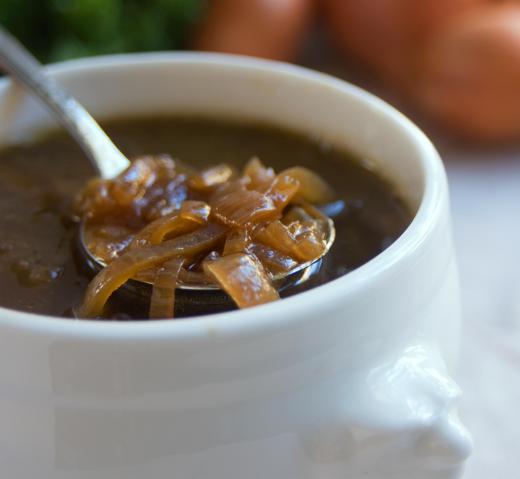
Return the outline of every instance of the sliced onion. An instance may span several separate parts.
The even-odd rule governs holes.
[[[278,175],[269,188],[267,194],[272,200],[276,208],[281,211],[285,208],[298,192],[300,188],[300,182],[289,175]]]
[[[249,255],[240,253],[225,256],[213,261],[204,262],[204,268],[207,273],[213,276],[221,287],[233,300],[240,308],[248,307],[273,301],[279,299],[278,293],[271,283],[264,269],[259,261],[255,258]]]
[[[251,241],[250,235],[246,229],[239,229],[231,231],[228,235],[224,246],[223,255],[227,255],[237,253],[246,253],[249,245]]]
[[[298,239],[296,245],[294,249],[294,255],[298,258],[302,258],[302,261],[310,261],[316,258],[320,257],[324,254],[326,247],[324,241],[320,238],[313,232],[308,232]]]
[[[216,186],[226,182],[234,175],[235,171],[227,164],[221,164],[204,170],[199,173],[194,175],[190,178],[189,185],[196,190],[206,191]]]
[[[266,191],[272,183],[276,176],[274,170],[271,168],[267,168],[257,157],[253,157],[246,165],[243,172],[244,176],[248,178],[248,188],[260,191]]]
[[[168,215],[181,208],[183,203],[187,200],[188,194],[187,179],[184,174],[178,174],[175,178],[163,180],[159,180],[151,187],[147,191],[144,197],[136,203],[138,210],[146,224],[159,218]]]
[[[293,251],[296,244],[295,240],[286,226],[279,221],[275,221],[255,231],[254,239],[265,245],[277,250],[286,255],[291,256],[295,255]]]
[[[210,206],[206,203],[202,201],[190,201],[188,200],[183,203],[180,210],[180,215],[182,219],[190,220],[199,224],[204,224],[208,221],[211,210]]]
[[[138,272],[161,264],[175,256],[190,257],[211,249],[224,237],[227,228],[216,224],[210,224],[190,234],[184,235],[160,244],[143,247],[130,250],[115,260],[98,273],[88,286],[83,303],[79,312],[80,317],[98,317],[102,312],[105,304],[112,293]]]
[[[114,225],[89,225],[87,224],[84,231],[84,240],[85,244],[92,255],[106,263],[111,261],[115,258],[120,255],[123,250],[128,247],[133,238],[132,232],[126,227]]]
[[[236,227],[243,227],[248,224],[252,224],[267,221],[272,218],[276,218],[278,211],[271,198],[254,190],[248,190],[244,188],[237,187],[231,191],[220,192],[212,197],[210,204],[212,208],[212,214],[216,219],[226,225]]]
[[[209,216],[210,208],[206,203],[195,201],[185,201],[182,206],[181,210],[160,218],[150,223],[141,230],[134,238],[130,244],[129,249],[133,249],[144,246],[158,244],[168,235],[176,236],[190,232],[207,222]]]
[[[265,227],[257,231],[255,235],[256,240],[272,248],[301,262],[308,262],[321,256],[325,250],[325,244],[322,238],[322,232],[314,221],[303,230],[294,231],[291,225],[287,226],[280,221],[276,221],[269,224]]]
[[[148,186],[152,185],[157,177],[157,174],[152,157],[142,157],[134,160],[126,170],[124,171],[111,182],[110,195],[120,206],[125,206],[144,196]]]
[[[294,222],[309,221],[313,219],[313,218],[305,209],[300,206],[292,206],[285,214],[281,220],[286,226]]]
[[[135,274],[132,278],[132,279],[143,282],[151,284],[153,284],[157,270],[154,266],[151,268],[142,270]]]
[[[291,177],[300,183],[299,195],[305,200],[317,204],[322,204],[330,202],[335,199],[335,194],[333,189],[318,175],[309,169],[304,167],[297,166],[297,167],[288,168],[279,173],[279,176],[289,176]]]
[[[249,249],[261,262],[268,269],[270,273],[274,275],[288,272],[298,266],[298,262],[289,256],[283,254],[277,250],[259,243],[254,243],[250,245]]]
[[[173,258],[165,263],[158,269],[154,279],[153,287],[150,305],[149,314],[149,319],[174,318],[175,291],[177,284],[178,277],[185,259],[183,258]]]
[[[115,203],[114,199],[110,196],[109,185],[109,181],[98,178],[92,178],[86,185],[81,193],[76,200],[75,205],[75,210],[82,218],[87,219],[95,217],[102,217],[114,207]]]

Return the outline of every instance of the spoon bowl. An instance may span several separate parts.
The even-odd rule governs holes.
[[[334,242],[336,233],[333,221],[330,219],[325,220],[325,247],[323,253],[312,260],[299,264],[294,268],[287,272],[278,274],[271,277],[271,281],[280,292],[289,286],[295,286],[301,284],[307,280],[313,275],[319,271],[324,256],[328,253]],[[86,247],[85,234],[85,222],[80,222],[77,237],[78,249],[85,264],[87,264],[91,271],[98,272],[108,264],[102,259],[96,256]],[[152,283],[148,281],[133,279],[126,283],[125,288],[133,290],[139,295],[149,299],[151,293]],[[211,291],[216,292],[221,290],[217,284],[205,284],[185,283],[179,282],[176,289],[187,291],[197,292],[204,291]]]

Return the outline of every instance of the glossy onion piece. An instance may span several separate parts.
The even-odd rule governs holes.
[[[88,249],[95,257],[100,259],[105,262],[109,262],[118,256],[131,243],[133,236],[130,230],[126,227],[115,225],[105,225],[90,225],[86,226],[83,232],[83,238]]]
[[[226,228],[216,224],[210,224],[190,234],[184,235],[157,245],[153,245],[134,249],[127,252],[115,260],[98,273],[88,286],[83,303],[79,312],[79,317],[98,317],[102,312],[105,304],[112,293],[138,272],[161,264],[176,256],[192,257],[210,249],[218,243],[225,235]]]
[[[237,230],[232,230],[227,236],[223,251],[224,256],[231,254],[238,253],[246,253],[251,242],[250,235],[246,229],[239,229]]]
[[[192,201],[188,200],[183,203],[180,210],[180,217],[183,219],[190,220],[202,225],[203,224],[207,223],[211,210],[210,206],[206,203],[201,201]]]
[[[294,251],[294,256],[301,259],[301,261],[309,261],[315,258],[321,257],[325,251],[325,244],[323,240],[319,237],[315,230],[311,230],[304,233],[296,239],[297,241],[293,251]]]
[[[325,249],[325,245],[322,239],[317,237],[314,230],[310,229],[306,230],[298,235],[291,231],[290,226],[286,226],[280,221],[274,221],[263,228],[258,230],[255,235],[256,240],[272,248],[301,262],[306,262],[321,256]]]
[[[242,227],[248,224],[253,224],[268,220],[277,216],[278,211],[270,197],[254,190],[248,190],[240,186],[233,189],[227,189],[214,195],[210,202],[212,209],[212,213],[218,221],[230,226],[237,227]]]
[[[204,270],[215,278],[217,282],[226,293],[231,297],[238,307],[243,308],[266,303],[279,299],[278,293],[271,283],[264,269],[259,261],[255,258],[249,255],[240,253],[225,256],[213,261],[208,261],[204,263]]]
[[[300,183],[299,196],[310,203],[319,204],[327,203],[333,201],[335,198],[334,190],[318,175],[309,169],[304,167],[297,166],[281,171],[278,176],[289,176]]]
[[[286,226],[279,221],[275,221],[259,229],[255,232],[254,239],[281,252],[286,255],[293,256],[293,249],[295,245],[295,241]]]
[[[313,219],[305,221],[297,221],[290,223],[287,227],[292,236],[296,240],[295,253],[297,257],[302,258],[308,258],[308,260],[322,256],[325,250],[325,233],[324,228],[326,223],[326,219]],[[322,214],[314,207],[310,206],[313,211],[313,215],[324,218]]]
[[[313,217],[301,206],[292,206],[285,214],[281,220],[286,226],[294,222],[312,221]]]
[[[308,227],[308,225],[312,225],[315,230],[320,232],[322,238],[325,238],[327,225],[328,224],[333,227],[333,222],[330,217],[325,214],[322,210],[317,208],[308,202],[302,201],[299,206],[309,215],[310,219],[305,220],[302,218],[297,221],[293,221],[293,223],[298,223],[302,227]],[[328,203],[330,204],[323,206],[325,208],[333,203]]]
[[[101,217],[114,208],[115,202],[113,198],[111,197],[109,189],[109,181],[98,178],[96,178],[89,180],[81,193],[76,200],[75,207],[76,213],[86,220],[87,219],[95,217]]]
[[[190,178],[189,185],[196,190],[206,191],[214,187],[227,182],[235,173],[233,169],[228,165],[224,164],[220,164],[202,171],[194,175]]]
[[[283,254],[277,250],[268,246],[258,243],[254,243],[250,245],[249,250],[256,256],[272,275],[275,275],[288,272],[298,266],[298,262],[289,256]]]
[[[188,195],[187,178],[184,174],[179,174],[173,178],[168,179],[159,178],[147,191],[144,197],[135,203],[136,214],[141,217],[145,224],[172,213],[177,210],[179,210],[187,199]]]
[[[136,200],[142,198],[146,192],[146,189],[156,180],[156,173],[152,158],[148,157],[144,157],[133,160],[129,167],[114,179],[111,183],[110,193],[118,205],[126,205],[130,204]]]
[[[175,289],[177,285],[178,277],[184,262],[184,258],[173,258],[162,265],[158,270],[155,276],[154,280],[149,312],[149,319],[174,318]]]
[[[276,176],[274,170],[271,168],[267,168],[258,158],[254,157],[246,165],[243,171],[243,175],[249,180],[247,185],[249,189],[254,189],[260,191],[264,191],[269,188]]]
[[[98,219],[113,214],[121,216],[122,211],[130,210],[135,213],[139,202],[147,193],[151,193],[157,179],[167,183],[177,176],[174,160],[166,156],[159,156],[155,157],[145,156],[133,160],[129,167],[114,179],[106,180],[96,178],[89,181],[77,199],[75,207],[76,211],[83,219],[94,218]]]
[[[300,187],[300,182],[289,175],[278,175],[269,188],[267,194],[272,200],[276,208],[281,211],[286,207],[299,191]]]
[[[140,231],[133,239],[128,248],[130,250],[151,245],[159,244],[167,234],[179,235],[187,233],[198,228],[199,224],[190,220],[181,218],[179,213],[177,210],[176,212],[158,219],[149,224]]]
[[[151,268],[142,270],[137,273],[133,276],[132,275],[132,279],[143,282],[153,284],[155,277],[157,269],[153,267]]]
[[[191,232],[201,225],[207,222],[211,208],[207,204],[197,201],[185,201],[182,206],[181,210],[160,218],[150,223],[141,230],[134,238],[130,244],[129,249],[133,249],[144,246],[158,244],[169,234],[175,236]]]

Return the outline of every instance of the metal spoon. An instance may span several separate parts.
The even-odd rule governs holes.
[[[7,72],[30,92],[40,99],[56,118],[78,143],[95,169],[102,178],[109,179],[114,178],[130,165],[130,161],[123,155],[88,112],[72,97],[66,92],[51,78],[44,73],[42,66],[26,48],[17,41],[13,36],[0,26],[0,68]],[[318,270],[323,256],[299,265],[289,272],[275,276],[272,281],[279,290],[288,286],[302,283]],[[86,246],[83,236],[83,224],[81,224],[78,237],[80,257],[94,272],[105,266],[104,262],[92,254]],[[125,285],[126,293],[149,296],[151,284],[132,280]],[[179,285],[179,289],[218,294],[219,288],[215,285],[203,285],[187,284]],[[335,231],[333,222],[329,220],[326,226],[326,247],[324,255],[328,252],[335,238]]]
[[[123,171],[130,165],[130,161],[123,155],[88,112],[72,97],[66,92],[51,78],[44,73],[42,66],[33,55],[2,27],[0,25],[0,68],[7,72],[20,83],[41,100],[44,105],[53,113],[55,117],[74,138],[80,146],[100,176],[107,179],[113,178]]]

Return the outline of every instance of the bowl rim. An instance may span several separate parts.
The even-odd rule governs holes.
[[[237,55],[197,52],[153,52],[111,55],[83,58],[56,63],[46,67],[47,73],[57,76],[89,70],[109,70],[153,64],[194,64],[215,65],[268,71],[274,75],[292,76],[321,83],[361,100],[366,107],[378,111],[387,121],[397,123],[417,149],[417,159],[422,169],[424,188],[420,204],[414,217],[404,232],[390,246],[370,260],[349,273],[325,284],[282,300],[248,309],[172,320],[95,321],[84,319],[72,319],[31,313],[0,307],[0,327],[38,334],[89,340],[128,340],[171,339],[194,340],[206,339],[216,336],[232,336],[265,332],[273,332],[307,315],[310,304],[316,310],[331,301],[346,301],[380,275],[394,267],[420,248],[435,226],[440,213],[443,198],[447,193],[447,182],[444,167],[438,153],[430,140],[415,124],[394,107],[366,90],[331,75],[292,64]],[[8,78],[0,79],[0,92],[11,83]]]

